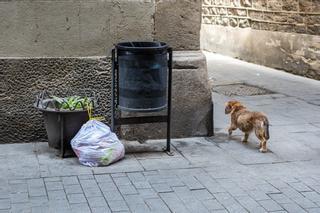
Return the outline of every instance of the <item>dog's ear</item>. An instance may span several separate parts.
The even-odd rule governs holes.
[[[225,114],[227,114],[231,113],[232,109],[232,105],[230,101],[226,103],[225,104]]]

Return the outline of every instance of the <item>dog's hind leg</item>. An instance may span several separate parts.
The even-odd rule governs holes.
[[[267,145],[267,140],[263,138],[263,140],[261,140],[260,144],[261,146],[259,150],[260,152],[265,153],[267,152],[267,148],[266,143]]]

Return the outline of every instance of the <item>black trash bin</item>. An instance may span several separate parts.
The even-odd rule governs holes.
[[[124,111],[135,112],[150,112],[159,111],[167,107],[168,62],[168,44],[161,42],[123,42],[116,45],[117,58],[118,62],[119,100],[119,108]]]

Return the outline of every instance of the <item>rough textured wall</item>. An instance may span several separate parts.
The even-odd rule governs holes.
[[[46,134],[44,128],[43,119],[40,113],[33,106],[36,94],[44,89],[53,90],[59,88],[60,91],[71,89],[75,92],[85,89],[95,92],[99,98],[98,103],[97,114],[105,117],[110,121],[111,81],[111,62],[109,58],[101,57],[87,57],[84,58],[0,58],[0,143],[28,142],[46,140]],[[173,73],[173,110],[172,137],[178,137],[199,136],[210,135],[212,127],[211,98],[210,88],[206,71],[206,65],[204,56],[199,52],[183,52],[175,55],[175,69]],[[153,138],[157,135],[156,131],[147,131],[146,135]]]
[[[199,50],[200,46],[201,8],[201,0],[156,0],[155,23],[155,39],[165,41],[169,44],[176,50]]]
[[[201,39],[201,48],[206,50],[228,55],[252,62],[284,70],[296,74],[320,80],[320,1],[316,0],[203,0]]]
[[[201,0],[172,0],[168,1],[156,0],[63,0],[56,1],[54,0],[0,0],[0,57],[70,57],[106,55],[115,43],[122,41],[160,40],[168,43],[176,50],[199,50],[200,44]]]
[[[203,0],[203,24],[212,24],[225,26],[238,27],[244,28],[249,27],[253,29],[275,31],[289,32],[302,33],[316,35],[320,35],[320,1],[316,0]]]
[[[22,1],[18,0],[6,1],[8,0],[0,0],[0,57],[20,56],[29,57],[56,57],[105,55],[107,50],[111,48],[116,42],[127,40],[153,40],[154,22],[153,18],[155,6],[153,1],[143,1],[135,0],[131,1],[121,0],[62,0],[57,1],[29,0]]]
[[[110,73],[111,65],[110,61],[105,58],[93,57],[91,58],[38,58],[0,59],[0,136],[0,143],[26,142],[37,141],[41,140],[46,141],[46,134],[44,130],[42,115],[33,106],[37,93],[44,90],[51,90],[55,89],[66,90],[71,89],[76,92],[85,89],[93,91],[99,94],[101,98],[99,101],[99,112],[107,117],[111,114],[109,113],[110,105],[111,77]]]

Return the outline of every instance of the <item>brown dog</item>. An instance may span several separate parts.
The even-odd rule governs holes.
[[[248,139],[250,133],[254,130],[257,137],[260,141],[260,152],[267,152],[267,148],[266,144],[269,137],[269,123],[267,117],[263,113],[259,112],[251,112],[247,110],[245,106],[244,106],[238,101],[230,101],[226,103],[225,114],[231,114],[231,124],[228,130],[229,135],[231,135],[233,131],[238,128],[245,133],[244,137],[242,142],[246,143]]]

